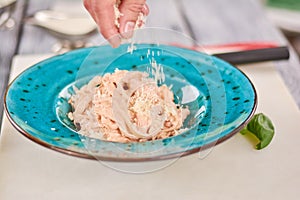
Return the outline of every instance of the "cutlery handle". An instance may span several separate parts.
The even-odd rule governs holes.
[[[289,53],[288,47],[284,46],[280,47],[276,47],[260,49],[252,50],[241,51],[217,54],[213,54],[213,56],[215,56],[224,60],[232,64],[241,64],[259,62],[267,61],[284,60],[289,59],[290,54]]]

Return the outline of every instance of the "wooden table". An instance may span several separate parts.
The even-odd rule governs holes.
[[[24,3],[25,2],[18,2],[15,8],[15,11],[12,16],[16,23],[14,28],[10,30],[0,29],[0,83],[0,116],[2,116],[3,108],[3,98],[7,83],[9,75],[12,57],[17,53],[18,49],[19,40],[21,36],[21,22],[24,15],[25,7],[26,7]],[[2,117],[0,117],[1,121]]]
[[[147,22],[147,26],[152,27],[160,27],[175,30],[183,33],[195,39],[197,43],[202,45],[221,44],[234,42],[265,41],[275,42],[284,45],[288,42],[278,29],[266,18],[264,10],[258,0],[213,0],[209,1],[203,0],[166,0],[160,1],[152,0],[148,0],[149,7],[151,12]],[[14,55],[19,54],[41,54],[51,52],[51,48],[58,40],[41,29],[24,23],[23,22],[24,17],[34,14],[36,11],[56,7],[63,2],[67,4],[75,1],[28,0],[20,0],[17,4],[17,8],[14,14],[17,23],[15,29],[8,31],[0,31],[0,95],[1,99],[0,108],[0,116],[3,111],[2,105],[4,93],[6,87],[10,69],[11,60]],[[290,49],[291,57],[289,61],[284,61],[276,62],[276,66],[288,87],[298,106],[300,106],[300,64],[293,48]],[[101,36],[97,34],[89,39],[95,44],[99,44],[103,40]]]

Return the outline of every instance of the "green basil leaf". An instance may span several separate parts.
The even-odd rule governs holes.
[[[256,137],[260,142],[256,145],[256,149],[258,149],[259,150],[264,148],[269,145],[274,135],[275,131],[274,127],[271,121],[267,116],[262,113],[261,113],[254,115],[250,122],[247,125],[244,129],[240,131],[243,135],[247,133],[251,133],[255,135]]]

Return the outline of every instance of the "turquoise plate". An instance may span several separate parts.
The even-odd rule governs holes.
[[[5,96],[5,110],[10,121],[17,130],[31,140],[43,146],[69,155],[92,159],[96,159],[112,161],[146,161],[168,159],[187,155],[216,145],[226,140],[242,129],[249,121],[255,111],[257,103],[257,98],[255,90],[251,82],[240,70],[217,58],[191,50],[170,46],[147,44],[139,44],[133,54],[127,52],[128,45],[123,45],[117,49],[105,46],[86,48],[73,51],[47,59],[30,67],[18,76],[9,86]],[[71,88],[75,84],[78,88],[96,75],[102,75],[108,72],[112,72],[115,68],[131,70],[144,70],[143,67],[149,63],[150,56],[159,64],[165,66],[166,84],[173,85],[172,89],[178,102],[183,102],[184,91],[180,88],[189,85],[198,91],[192,102],[187,103],[192,113],[192,117],[184,124],[186,130],[179,135],[160,140],[135,143],[121,143],[105,141],[82,136],[76,133],[73,125],[66,115],[71,109],[67,102],[73,92]]]

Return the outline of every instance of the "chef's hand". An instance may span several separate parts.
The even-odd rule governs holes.
[[[146,0],[122,0],[119,6],[119,9],[121,13],[121,17],[119,18],[119,22],[120,26],[118,28],[115,23],[116,18],[115,14],[114,7],[119,0],[84,0],[84,5],[93,18],[97,24],[99,28],[101,33],[104,37],[104,38],[108,40],[112,47],[116,48],[120,45],[121,41],[121,37],[126,38],[131,38],[136,24],[141,22],[137,22],[138,18],[141,12],[145,16],[147,16],[149,12],[147,5],[145,4]]]

